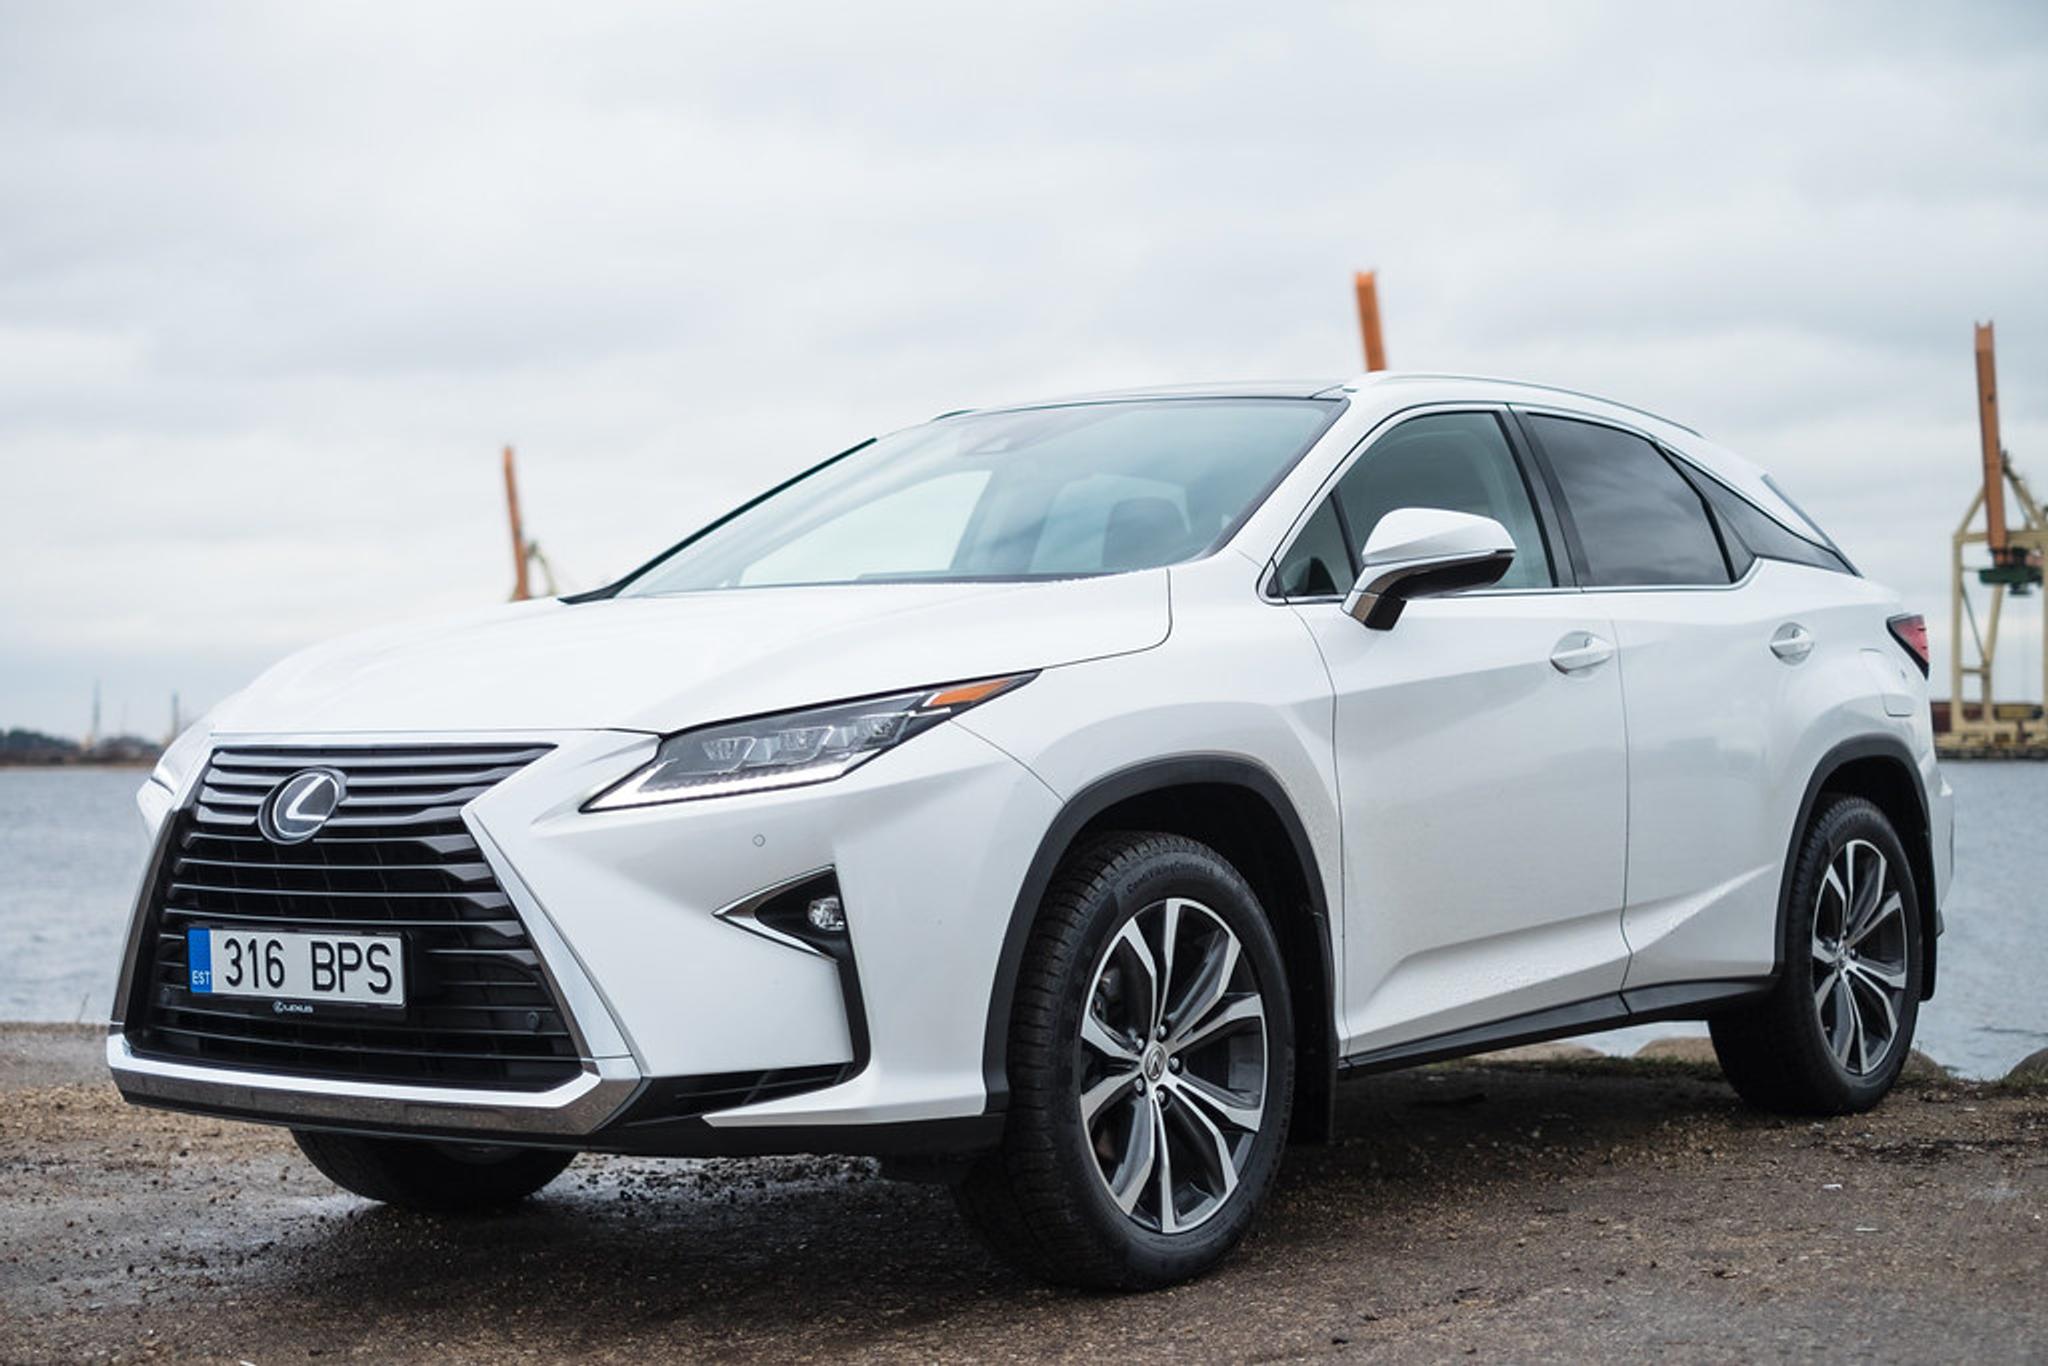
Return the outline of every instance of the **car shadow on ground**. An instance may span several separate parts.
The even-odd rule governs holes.
[[[258,1274],[280,1292],[317,1311],[410,1317],[427,1311],[513,1331],[529,1328],[557,1343],[644,1333],[707,1345],[794,1334],[821,1351],[888,1326],[895,1335],[1003,1318],[1005,1307],[1064,1301],[1083,1319],[1113,1310],[1133,1330],[1167,1330],[1166,1297],[1075,1296],[1020,1277],[984,1251],[958,1219],[943,1188],[883,1182],[866,1163],[821,1159],[693,1163],[585,1157],[539,1198],[508,1214],[463,1218],[421,1217],[350,1201],[342,1214],[283,1228]],[[1431,1069],[1356,1082],[1339,1090],[1339,1140],[1291,1150],[1265,1217],[1245,1248],[1211,1279],[1252,1295],[1284,1294],[1300,1278],[1343,1266],[1363,1284],[1395,1274],[1420,1239],[1506,1240],[1521,1235],[1531,1217],[1567,1213],[1575,1177],[1618,1162],[1657,1167],[1663,1141],[1687,1148],[1697,1127],[1783,1125],[1742,1111],[1726,1086],[1704,1072],[1589,1062],[1584,1067]]]

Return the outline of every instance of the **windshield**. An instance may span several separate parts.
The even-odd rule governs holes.
[[[1343,409],[1338,401],[1235,398],[1111,402],[952,416],[887,436],[837,457],[706,529],[632,578],[620,591],[629,596],[734,588],[895,581],[1064,578],[1152,568],[1201,555],[1225,540]]]

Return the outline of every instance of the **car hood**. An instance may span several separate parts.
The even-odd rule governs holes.
[[[1156,570],[1097,578],[1029,583],[880,584],[735,590],[569,603],[553,599],[480,610],[449,618],[353,635],[291,655],[219,708],[211,720],[215,734],[485,731],[606,728],[668,732],[729,718],[884,692],[1035,669],[1147,649],[1165,640],[1170,620],[1166,571]]]

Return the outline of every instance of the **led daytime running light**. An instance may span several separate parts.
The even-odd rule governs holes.
[[[681,732],[663,740],[652,762],[591,801],[586,810],[611,810],[812,784],[837,778],[914,735],[1024,683],[1035,675],[1023,674],[781,713]]]

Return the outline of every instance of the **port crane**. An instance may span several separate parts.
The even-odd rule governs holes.
[[[1956,754],[2048,754],[2048,728],[2041,705],[1996,702],[1994,695],[1994,671],[2005,599],[2038,596],[2043,604],[2043,698],[2048,702],[2048,594],[2042,593],[2044,555],[2048,555],[2048,517],[2001,443],[1993,324],[1982,323],[1975,328],[1975,359],[1982,481],[1952,539],[1952,611],[1949,726],[1943,749]],[[1988,611],[1981,625],[1970,592],[1970,579],[1989,591]],[[1982,545],[1989,553],[1989,564],[1965,566],[1965,549]],[[2008,524],[2007,491],[2018,512],[2017,525]],[[1977,681],[1975,702],[1965,697],[1965,679]]]
[[[558,589],[551,567],[537,540],[529,539],[524,532],[518,493],[513,447],[508,445],[503,448],[503,470],[515,563],[515,578],[510,600],[515,602],[531,599],[531,569],[538,567],[546,596],[556,596]]]
[[[1379,311],[1376,277],[1376,271],[1361,271],[1354,274],[1354,284],[1366,369],[1370,371],[1384,371],[1387,367]]]

